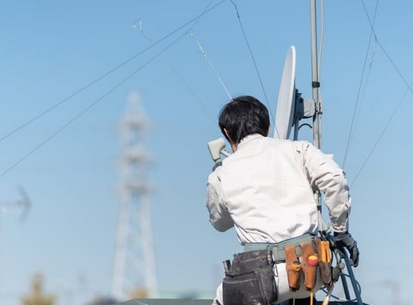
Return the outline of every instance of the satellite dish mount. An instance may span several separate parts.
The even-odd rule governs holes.
[[[284,66],[280,87],[276,113],[274,131],[274,138],[283,139],[289,139],[292,127],[294,126],[294,140],[298,140],[298,132],[300,128],[299,121],[304,118],[308,118],[312,117],[315,111],[315,105],[313,100],[307,100],[302,98],[301,95],[295,86],[296,53],[295,47],[291,46],[288,50]],[[304,124],[310,127],[312,126],[308,124]]]

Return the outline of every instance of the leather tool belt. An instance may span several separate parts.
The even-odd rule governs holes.
[[[317,280],[317,270],[319,270],[320,277],[327,289],[331,283],[331,262],[329,242],[320,239],[310,234],[306,234],[301,236],[286,240],[279,243],[252,243],[244,245],[244,251],[259,250],[266,250],[271,252],[275,263],[280,263],[285,262],[287,271],[290,290],[294,291],[300,288],[301,277],[303,274],[304,280],[304,284],[307,290],[312,290]]]
[[[278,243],[250,243],[244,245],[244,252],[256,250],[268,250],[272,251],[273,256],[275,263],[286,262],[286,255],[285,251],[284,246],[289,245],[294,245],[296,252],[297,256],[300,257],[302,253],[301,252],[300,243],[311,241],[315,239],[315,236],[311,234],[306,234],[301,236],[288,239]]]

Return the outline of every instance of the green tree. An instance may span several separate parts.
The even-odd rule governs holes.
[[[44,289],[43,287],[44,279],[42,274],[35,274],[32,280],[31,286],[31,290],[28,294],[24,295],[21,299],[21,303],[24,305],[53,305],[55,301],[56,297],[54,295],[50,294],[48,295],[44,294]]]

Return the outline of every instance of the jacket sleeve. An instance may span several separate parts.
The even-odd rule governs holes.
[[[222,187],[221,182],[217,174],[216,175],[217,170],[209,175],[207,186],[207,200],[206,204],[209,212],[209,220],[215,229],[222,232],[226,231],[234,226],[234,223],[226,207],[223,203],[224,200],[222,192]]]
[[[316,148],[308,142],[303,144],[303,160],[305,170],[312,187],[316,191],[321,191],[324,195],[325,204],[329,211],[329,215],[332,227],[335,232],[344,232],[348,230],[348,220],[351,208],[351,198],[349,194],[349,187],[344,172],[333,159],[333,155],[326,155]]]

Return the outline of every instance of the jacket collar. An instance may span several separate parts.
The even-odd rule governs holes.
[[[241,148],[249,143],[254,140],[265,137],[260,134],[251,134],[253,135],[249,135],[243,138],[238,145],[238,146],[237,150],[241,149]]]

